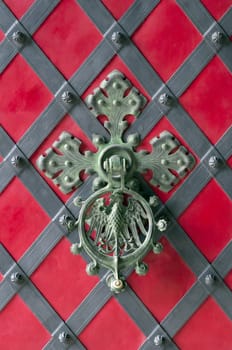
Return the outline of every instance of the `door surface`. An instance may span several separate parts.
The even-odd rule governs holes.
[[[231,126],[232,116],[231,102],[232,94],[232,50],[230,40],[232,33],[232,0],[136,0],[89,0],[6,0],[0,2],[0,154],[1,158],[0,179],[1,198],[0,251],[0,348],[4,350],[77,349],[100,350],[172,349],[191,350],[232,350],[232,240],[232,130]],[[168,220],[168,229],[158,238],[165,248],[159,256],[150,251],[144,259],[149,265],[148,275],[139,277],[135,272],[128,273],[126,291],[114,295],[105,284],[106,271],[102,270],[97,276],[91,277],[86,274],[87,255],[73,256],[70,252],[70,245],[77,240],[78,232],[68,232],[62,216],[78,217],[78,207],[73,206],[73,199],[79,194],[84,200],[91,194],[94,175],[80,174],[82,185],[66,195],[37,167],[36,160],[52,146],[62,132],[66,131],[81,141],[80,152],[97,151],[91,140],[94,133],[107,134],[103,125],[106,116],[95,117],[84,101],[113,70],[119,70],[148,101],[137,119],[132,114],[127,118],[129,126],[125,134],[138,132],[142,138],[139,148],[151,152],[150,140],[167,130],[193,155],[196,165],[168,192],[163,192],[157,187],[150,184],[151,174],[147,171],[143,176],[148,185],[147,190],[158,195],[162,203],[161,208]]]

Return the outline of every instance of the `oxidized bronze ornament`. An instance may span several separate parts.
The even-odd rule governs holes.
[[[111,271],[107,279],[107,283],[112,291],[117,293],[123,290],[125,285],[122,271],[132,266],[138,274],[143,275],[147,272],[147,265],[141,261],[152,247],[155,253],[159,253],[162,249],[160,244],[156,242],[157,232],[166,230],[167,222],[164,217],[155,222],[152,209],[159,201],[155,195],[151,197],[149,203],[136,191],[137,179],[137,174],[149,169],[153,172],[150,183],[166,193],[196,164],[193,156],[178,141],[170,132],[164,131],[157,137],[151,140],[152,152],[142,151],[135,151],[141,140],[138,134],[129,135],[126,142],[123,141],[122,136],[128,124],[124,119],[128,114],[138,117],[146,103],[146,99],[120,72],[115,70],[101,84],[86,100],[87,105],[95,116],[104,115],[109,119],[103,124],[111,136],[110,141],[106,141],[101,135],[93,135],[93,142],[99,151],[95,153],[88,151],[83,154],[79,152],[80,141],[67,132],[63,132],[53,146],[46,151],[46,155],[40,156],[37,161],[38,166],[65,194],[82,184],[79,175],[82,170],[90,174],[94,173],[98,174],[93,183],[94,193],[85,201],[78,197],[74,200],[74,204],[81,206],[79,217],[73,226],[77,228],[79,235],[79,242],[72,245],[71,250],[74,254],[79,254],[83,248],[93,261],[87,265],[87,273],[91,275],[98,273],[100,266],[105,267]]]

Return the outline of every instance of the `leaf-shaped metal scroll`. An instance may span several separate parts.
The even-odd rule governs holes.
[[[195,160],[193,156],[187,151],[185,147],[181,146],[179,142],[172,134],[167,131],[165,131],[160,134],[160,137],[156,137],[150,141],[153,148],[152,152],[148,154],[143,151],[137,153],[138,165],[138,171],[143,171],[146,169],[151,169],[153,173],[153,177],[150,181],[152,185],[159,186],[160,190],[167,192],[172,189],[173,186],[181,180],[178,178],[183,178],[187,173],[187,172],[193,168],[195,164]]]
[[[131,83],[125,78],[123,74],[116,70],[115,70],[109,74],[107,79],[103,80],[99,88],[95,89],[93,94],[88,96],[86,100],[87,105],[95,116],[104,115],[110,120],[104,124],[111,134],[112,140],[118,139],[122,136],[123,132],[127,126],[127,122],[123,120],[127,115],[131,115],[138,117],[142,109],[146,103],[146,99],[136,88],[132,87]]]
[[[82,170],[88,171],[92,170],[92,159],[94,155],[90,153],[91,157],[85,156],[80,153],[79,149],[81,141],[73,136],[67,132],[63,132],[59,137],[59,140],[54,142],[51,148],[47,150],[45,155],[41,155],[37,160],[37,164],[40,169],[45,172],[46,176],[52,179],[55,184],[60,186],[60,190],[64,193],[68,193],[80,185],[82,181],[80,179],[79,175]]]

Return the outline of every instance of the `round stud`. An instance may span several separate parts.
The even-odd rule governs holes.
[[[115,106],[120,106],[121,104],[121,102],[115,99],[112,101],[112,104]]]
[[[156,335],[154,339],[154,342],[155,346],[161,346],[164,342],[164,337],[161,335]]]
[[[79,196],[78,196],[74,198],[73,203],[75,206],[79,206],[78,207],[82,205],[83,201],[81,197]]]
[[[59,341],[64,344],[68,344],[72,343],[72,339],[70,334],[66,332],[61,332],[58,337]]]
[[[159,98],[159,103],[166,106],[170,106],[172,104],[172,100],[171,96],[166,93],[164,93],[160,95]]]
[[[68,144],[64,144],[63,148],[64,146],[64,150],[69,151],[71,150],[71,146]]]
[[[169,164],[168,160],[164,159],[161,159],[161,164],[165,166]],[[166,175],[165,174],[165,176],[166,176]]]
[[[212,33],[211,37],[211,41],[215,44],[222,44],[224,40],[224,35],[223,33],[219,31],[214,31],[216,32]]]
[[[177,165],[182,166],[184,165],[184,161],[182,159],[178,159],[177,161]]]
[[[148,270],[148,265],[142,262],[143,263],[138,263],[135,268],[135,272],[139,275],[142,276],[147,274]]]
[[[103,136],[99,135],[95,135],[97,134],[93,135],[93,136],[92,140],[94,144],[99,146],[100,145],[104,144],[105,142],[105,138]]]
[[[20,156],[16,155],[18,156],[13,156],[11,159],[11,164],[16,168],[20,168],[22,166],[23,160]]]
[[[21,44],[25,43],[26,39],[26,35],[23,33],[19,31],[17,31],[12,34],[12,38],[16,43]]]
[[[160,254],[163,250],[163,245],[159,242],[157,243],[155,243],[153,247],[153,250],[154,254]]]
[[[70,104],[74,102],[74,96],[70,91],[66,91],[62,93],[61,98],[64,103]]]
[[[10,277],[12,283],[21,284],[24,282],[24,279],[22,274],[18,272],[13,272]]]
[[[163,181],[167,181],[168,180],[168,176],[166,174],[162,174],[161,177],[161,178]]]
[[[72,178],[67,175],[64,177],[64,181],[68,183],[72,181]]]
[[[159,200],[157,196],[152,196],[149,198],[149,202],[150,206],[155,207],[157,207],[159,204]]]
[[[79,255],[81,252],[82,248],[80,244],[76,243],[75,243],[71,245],[70,250],[73,255]]]
[[[216,276],[212,274],[207,274],[205,277],[205,284],[209,286],[212,286],[216,281]]]
[[[165,151],[169,150],[169,145],[167,143],[163,143],[161,146],[162,150]]]
[[[133,133],[135,134],[130,134],[127,138],[127,142],[134,147],[138,146],[141,140],[140,135],[137,133]]]
[[[124,35],[120,32],[113,32],[112,36],[111,37],[112,42],[116,44],[116,46],[120,47],[121,46],[122,46],[124,39]]]
[[[53,167],[57,166],[57,165],[56,161],[52,160],[51,159],[48,163],[50,167],[51,166]]]
[[[113,88],[118,90],[122,88],[120,87],[122,87],[120,83],[116,82],[114,82],[112,86],[113,86]]]
[[[60,225],[65,226],[69,229],[67,230],[73,230],[75,225],[75,224],[74,220],[70,217],[66,215],[61,215],[63,216],[59,217],[59,221]]]
[[[162,232],[166,230],[168,226],[168,224],[167,220],[163,219],[162,219],[158,220],[158,221],[156,225],[159,231]]]
[[[103,106],[106,105],[105,101],[103,99],[99,99],[98,101],[97,99],[97,103],[99,106]]]
[[[66,165],[64,166],[71,167],[73,166],[73,163],[71,161],[67,160],[66,160],[64,164]]]
[[[135,100],[131,99],[130,98],[128,102],[131,106],[135,106],[137,103]]]
[[[220,165],[220,160],[219,158],[215,156],[211,156],[209,159],[208,163],[210,167],[210,168],[215,169],[219,167]]]

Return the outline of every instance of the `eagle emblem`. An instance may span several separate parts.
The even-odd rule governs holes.
[[[142,204],[132,197],[126,198],[121,191],[114,191],[110,197],[110,201],[109,205],[106,205],[106,198],[100,198],[96,200],[91,209],[87,215],[86,219],[89,225],[87,233],[88,237],[92,240],[102,254],[112,254],[119,256],[130,253],[140,247],[144,240],[147,234],[148,221],[147,214]]]

